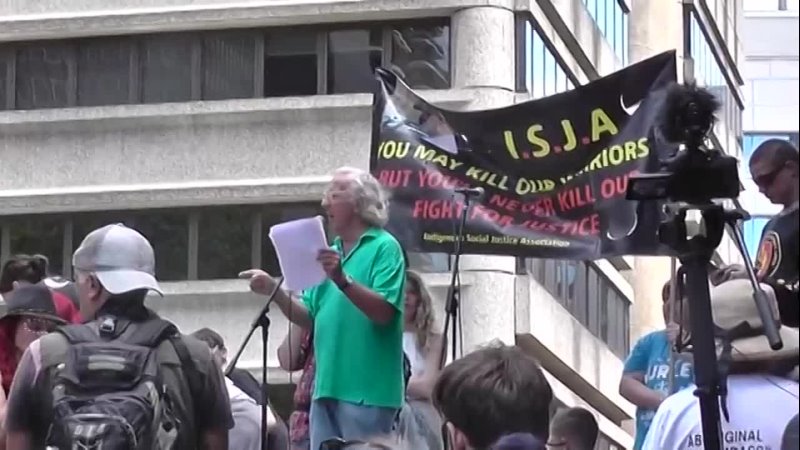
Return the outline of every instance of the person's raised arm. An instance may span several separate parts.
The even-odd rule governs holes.
[[[282,312],[291,322],[296,324],[305,329],[311,329],[313,321],[307,307],[298,299],[294,298],[282,288],[279,288],[275,296],[274,301],[278,306]],[[255,293],[267,296],[271,295],[277,285],[277,281],[265,271],[258,269],[252,269],[240,273],[239,278],[245,279],[249,280],[251,290]]]
[[[303,349],[307,331],[297,325],[292,324],[284,340],[278,350],[278,359],[281,368],[288,371],[296,371],[303,368],[305,357]]]

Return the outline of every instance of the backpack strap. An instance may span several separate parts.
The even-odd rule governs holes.
[[[188,348],[180,335],[174,335],[168,338],[180,361],[186,375],[190,391],[193,395],[199,393],[203,384],[198,370]]]
[[[201,409],[202,407],[196,403],[194,399],[198,398],[204,385],[203,380],[187,346],[179,333],[172,336],[168,339],[172,346],[181,364],[187,383],[192,401],[193,418],[195,431],[196,430],[202,416]]]

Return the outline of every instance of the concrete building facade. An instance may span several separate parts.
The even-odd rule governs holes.
[[[800,47],[798,32],[800,21],[797,1],[778,1],[745,1],[743,26],[744,48],[743,72],[746,80],[744,89],[746,102],[743,120],[744,133],[743,137],[742,174],[746,189],[742,197],[743,206],[750,212],[753,218],[744,228],[749,253],[754,258],[763,227],[772,215],[779,211],[781,207],[770,203],[757,189],[746,167],[749,157],[758,144],[769,138],[788,139],[798,146],[798,131],[800,127],[800,97],[798,84],[800,80]]]
[[[168,295],[149,304],[188,332],[207,325],[220,331],[233,351],[264,300],[248,293],[246,283],[233,279],[240,270],[253,266],[279,269],[266,235],[271,224],[319,212],[319,197],[332,169],[344,165],[367,168],[370,142],[371,69],[378,64],[394,68],[426,98],[445,107],[462,110],[500,107],[564,91],[664,50],[677,49],[686,74],[719,91],[726,108],[714,140],[727,151],[740,155],[741,79],[737,69],[741,1],[565,0],[321,0],[311,1],[139,0],[34,2],[8,0],[0,4],[0,258],[29,251],[49,255],[53,270],[70,277],[70,254],[88,230],[111,221],[130,223],[150,238],[157,252],[158,274]],[[542,361],[560,404],[587,407],[598,415],[602,437],[600,448],[629,448],[632,443],[630,423],[635,409],[616,392],[623,361],[636,337],[663,325],[659,289],[668,276],[669,259],[625,257],[589,262],[466,256],[462,261],[463,352],[492,340],[520,344]],[[450,263],[445,255],[411,254],[412,265],[425,273],[441,314]],[[281,313],[273,313],[268,366],[271,385],[287,384],[292,376],[279,370],[275,353],[288,327]],[[260,368],[258,339],[247,348],[240,366]]]

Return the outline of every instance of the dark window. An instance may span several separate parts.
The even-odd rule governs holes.
[[[94,230],[110,224],[120,223],[137,230],[149,240],[154,249],[156,260],[156,275],[158,279],[164,281],[183,280],[187,278],[188,249],[188,216],[186,212],[181,210],[147,210],[143,211],[109,211],[79,214],[73,217],[73,245],[75,250],[87,235]]]
[[[262,209],[262,232],[263,240],[262,267],[270,273],[276,275],[280,275],[281,273],[276,252],[269,237],[269,231],[272,226],[287,221],[301,218],[310,217],[323,213],[321,206],[319,202],[309,202],[298,204],[280,204],[268,205]]]
[[[312,30],[302,31],[277,31],[268,33],[265,44],[265,61],[264,65],[265,73],[264,91],[266,97],[287,96],[314,95],[318,93],[318,58],[317,45],[319,33]]]
[[[110,224],[120,223],[130,227],[134,224],[131,211],[104,211],[102,212],[97,212],[78,214],[73,217],[73,232],[72,237],[75,250],[87,235],[94,230]]]
[[[534,98],[538,98],[556,94],[574,88],[575,80],[552,47],[552,43],[544,37],[533,20],[522,19],[518,23],[517,33],[523,37],[518,40],[517,49],[518,55],[517,59],[519,68],[517,78],[518,90],[529,92]]]
[[[4,110],[8,108],[8,98],[6,86],[8,79],[8,72],[10,65],[9,63],[10,59],[5,50],[5,49],[0,48],[0,111]]]
[[[192,76],[193,46],[194,40],[187,34],[168,34],[147,37],[142,41],[141,52],[141,60],[142,98],[144,103],[157,103],[187,101],[192,99]]]
[[[149,240],[154,249],[156,261],[156,275],[159,280],[163,281],[186,280],[188,275],[188,213],[184,210],[164,210],[157,210],[137,211],[133,216],[133,227]]]
[[[150,104],[223,99],[373,92],[376,85],[374,68],[385,65],[391,67],[414,89],[447,89],[451,85],[450,28],[447,20],[425,20],[371,25],[355,25],[351,28],[302,27],[220,31],[201,31],[77,39],[26,44],[26,43],[0,45],[0,109],[32,109],[127,104]]]
[[[251,267],[253,218],[254,208],[249,206],[231,206],[202,209],[200,213],[198,232],[198,279],[222,279],[235,278],[239,272]]]
[[[449,26],[445,25],[433,26],[424,26],[408,25],[391,29],[392,53],[391,63],[393,69],[410,85],[420,89],[445,89],[450,87],[450,78]]]
[[[239,98],[250,98],[254,97],[256,49],[256,37],[254,32],[221,32],[204,34],[202,58],[203,72],[202,97],[206,100],[215,100]]]
[[[16,77],[15,81],[16,95],[16,109],[27,110],[46,108],[61,108],[71,106],[69,102],[70,82],[70,64],[73,54],[73,47],[69,44],[48,42],[28,45],[19,48],[16,59]]]
[[[131,44],[129,40],[122,38],[120,39],[98,39],[82,41],[78,46],[78,73],[77,102],[79,106],[89,106],[123,104],[129,103],[131,80]]]
[[[9,254],[40,254],[46,256],[49,261],[49,270],[52,275],[61,275],[63,267],[64,245],[64,219],[58,216],[46,215],[34,215],[14,218],[7,223],[10,233],[10,243]]]
[[[381,65],[383,52],[381,31],[377,29],[368,29],[366,30],[339,30],[330,32],[328,36],[329,53],[328,62],[328,93],[332,94],[373,92],[376,84],[373,70]]]

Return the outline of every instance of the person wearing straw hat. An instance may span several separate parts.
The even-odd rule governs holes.
[[[798,383],[787,375],[800,363],[800,337],[796,329],[780,325],[779,332],[784,345],[781,350],[773,351],[763,333],[762,323],[753,296],[753,289],[749,281],[739,279],[722,283],[711,291],[711,299],[721,379],[727,393],[720,398],[722,439],[726,448],[780,449],[785,428],[791,419],[798,414]],[[693,389],[686,389],[666,399],[656,413],[642,449],[649,450],[703,448],[701,419],[699,405]],[[762,284],[774,313],[775,321],[779,323],[778,307],[773,289],[768,284]]]

